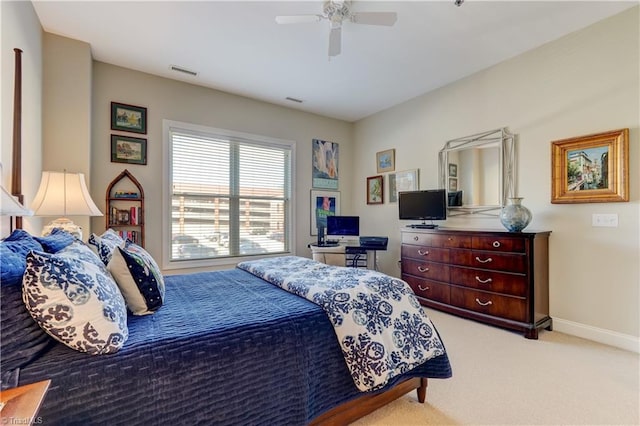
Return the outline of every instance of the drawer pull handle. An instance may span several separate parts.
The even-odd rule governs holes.
[[[484,260],[483,260],[476,256],[475,258],[478,262],[483,263],[487,263],[492,262],[492,258],[488,258]]]
[[[426,291],[430,289],[429,286],[424,287],[424,288],[420,285],[418,285],[418,288],[422,291]]]
[[[413,240],[414,238],[414,241],[418,241],[419,239],[419,237],[418,236],[414,236]]]
[[[427,268],[419,266],[417,268],[420,272],[425,273],[423,272],[428,272],[430,268],[426,267]]]
[[[498,241],[494,241],[492,244],[494,248],[497,248],[501,246],[501,243]]]
[[[477,303],[482,306],[487,306],[492,305],[492,301],[490,300],[486,302],[482,302],[477,298],[475,299],[476,303]]]
[[[424,256],[429,254],[429,251],[428,250],[423,252],[423,251],[419,249],[418,252],[419,255]]]
[[[476,281],[477,281],[482,284],[492,283],[492,278],[489,278],[485,280],[482,280],[480,277],[476,276],[475,277]]]

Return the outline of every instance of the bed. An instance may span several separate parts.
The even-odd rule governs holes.
[[[39,413],[44,424],[147,424],[151,423],[236,425],[241,424],[345,424],[416,388],[420,401],[424,402],[427,378],[447,378],[452,375],[447,353],[436,357],[400,376],[394,378],[381,390],[363,393],[357,389],[347,367],[332,325],[321,307],[297,295],[288,292],[242,269],[235,268],[222,271],[165,276],[165,298],[163,306],[151,315],[128,316],[129,338],[121,349],[113,354],[91,356],[74,350],[45,336],[38,336],[38,331],[20,309],[20,279],[2,281],[2,334],[8,338],[22,332],[29,335],[30,359],[23,359],[16,375],[3,380],[3,386],[12,380],[19,385],[50,379],[51,385]],[[21,348],[4,346],[11,342],[3,342],[3,357]]]
[[[51,384],[35,421],[39,424],[90,425],[98,424],[131,425],[145,424],[288,425],[347,424],[415,389],[420,403],[425,401],[428,378],[448,379],[453,374],[446,352],[392,378],[380,389],[362,392],[355,385],[329,317],[320,306],[281,288],[243,269],[165,276],[163,302],[147,315],[126,315],[128,337],[117,353],[88,355],[54,340],[41,329],[26,309],[22,294],[25,259],[32,252],[60,250],[56,237],[38,239],[21,230],[22,218],[15,218],[16,230],[0,244],[0,263],[2,275],[0,282],[0,384],[3,389],[48,380]],[[12,192],[21,202],[21,143],[19,130],[14,132],[13,147]],[[21,54],[16,50],[16,94],[14,108],[14,129],[20,129]]]

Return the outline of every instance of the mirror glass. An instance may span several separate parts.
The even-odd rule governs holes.
[[[449,215],[485,213],[494,214],[505,205],[508,198],[513,196],[514,178],[514,136],[503,129],[499,129],[448,141],[439,154],[439,164],[440,186],[448,191]]]

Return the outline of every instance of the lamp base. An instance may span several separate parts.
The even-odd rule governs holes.
[[[65,218],[59,218],[47,224],[44,228],[43,227],[42,236],[46,236],[50,235],[54,228],[59,228],[69,233],[78,239],[82,241],[82,228],[74,223],[69,219]]]

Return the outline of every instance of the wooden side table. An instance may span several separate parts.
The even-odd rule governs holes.
[[[0,403],[2,407],[0,410],[0,424],[14,424],[29,425],[42,423],[41,419],[37,419],[37,413],[48,389],[51,382],[50,380],[43,381],[14,388],[3,391],[0,391]]]

